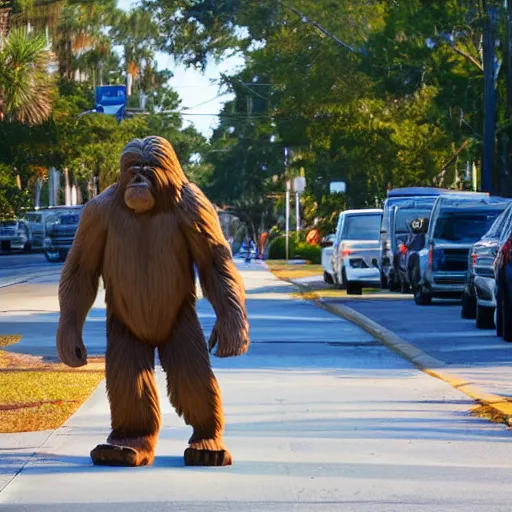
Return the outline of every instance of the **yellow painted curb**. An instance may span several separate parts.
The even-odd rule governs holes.
[[[388,348],[413,364],[419,369],[431,376],[440,379],[468,396],[479,404],[489,407],[502,418],[505,424],[512,427],[512,402],[501,396],[489,393],[458,376],[443,370],[448,364],[425,353],[393,332],[370,319],[364,315],[345,305],[327,303],[317,294],[305,285],[289,280],[290,283],[298,287],[301,292],[306,292],[318,306],[336,315],[357,325],[366,331]]]

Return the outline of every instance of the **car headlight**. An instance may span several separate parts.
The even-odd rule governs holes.
[[[51,246],[52,242],[51,238],[48,237],[44,239],[44,246],[47,247]]]

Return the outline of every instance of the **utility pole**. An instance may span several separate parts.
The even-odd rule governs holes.
[[[506,0],[506,49],[505,53],[506,59],[506,113],[505,115],[507,123],[512,119],[512,0]],[[509,180],[506,179],[507,185],[503,187],[504,180],[510,176],[510,165],[512,150],[512,138],[510,135],[512,131],[512,127],[508,127],[504,132],[504,146],[503,150],[504,154],[504,176],[501,177],[502,188],[505,188],[504,193],[508,195],[512,190],[510,189]]]
[[[290,195],[291,183],[288,179],[286,182],[286,201],[285,224],[285,234],[286,238],[285,242],[286,248],[285,247],[286,257],[287,262],[289,258],[289,237],[290,221],[289,223],[290,217]]]
[[[486,19],[483,37],[484,90],[484,100],[485,104],[484,115],[484,140],[483,161],[481,179],[481,190],[485,192],[492,192],[493,184],[492,175],[495,152],[495,120],[496,116],[495,109],[496,100],[495,87],[495,47],[496,37],[495,28],[497,17],[497,11],[495,6],[490,5],[484,0],[483,5],[485,12]]]
[[[290,206],[290,195],[291,183],[287,178],[286,185],[286,190],[285,213],[285,248],[286,262],[289,258],[289,228]],[[284,155],[285,177],[288,169],[288,149],[286,146],[284,149]]]

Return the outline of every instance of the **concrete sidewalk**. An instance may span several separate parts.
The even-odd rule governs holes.
[[[293,287],[276,279],[260,265],[242,265],[248,291],[248,305],[253,343],[248,354],[239,358],[213,361],[223,394],[227,423],[226,442],[235,459],[232,468],[184,468],[182,455],[191,431],[176,415],[162,395],[163,425],[154,466],[146,468],[93,468],[88,451],[107,437],[110,413],[103,385],[62,428],[51,434],[17,476],[0,493],[0,509],[8,511],[124,511],[284,511],[293,510],[377,512],[407,511],[456,512],[510,511],[509,481],[512,468],[512,445],[506,428],[467,415],[472,402],[448,385],[421,372],[379,344],[360,328],[289,295]],[[2,435],[1,468],[21,453],[16,446],[6,450]],[[214,325],[210,307],[202,302],[199,307],[206,332]],[[163,374],[158,370],[159,387],[164,393]]]
[[[322,303],[331,311],[357,323],[371,333],[381,332],[379,338],[390,347],[408,345],[400,353],[414,362],[423,361],[421,367],[434,370],[439,369],[456,380],[459,387],[464,382],[468,385],[479,387],[481,396],[488,394],[503,397],[500,401],[512,399],[512,344],[504,342],[502,338],[497,337],[494,329],[488,330],[477,329],[474,320],[461,319],[461,307],[457,300],[434,300],[432,305],[425,307],[417,306],[411,295],[384,292],[364,295],[322,299]],[[292,280],[296,285],[319,290],[325,287],[321,276]],[[508,415],[512,412],[512,405],[507,407]]]

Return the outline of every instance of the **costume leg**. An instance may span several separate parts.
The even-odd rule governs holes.
[[[193,427],[194,431],[184,455],[185,465],[212,466],[230,465],[232,461],[231,456],[223,444],[222,437],[224,422],[220,392],[216,379],[211,368],[206,342],[193,303],[184,307],[169,343],[159,347],[160,362],[167,374],[167,386],[171,402],[179,416],[184,416],[185,422]]]
[[[152,464],[161,419],[158,394],[154,378],[154,348],[139,341],[122,322],[114,318],[109,318],[107,325],[106,380],[111,412],[112,431],[105,444],[99,445],[90,453],[95,464],[106,465],[137,466]]]

